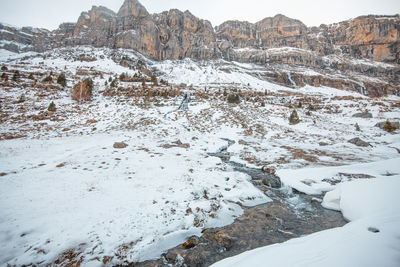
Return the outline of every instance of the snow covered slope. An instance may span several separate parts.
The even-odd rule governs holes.
[[[400,143],[398,130],[390,133],[374,126],[389,119],[394,122],[400,119],[400,99],[395,96],[384,98],[370,98],[358,93],[326,87],[309,86],[290,88],[270,82],[267,78],[269,70],[259,65],[231,63],[220,60],[205,62],[190,60],[155,62],[129,50],[98,49],[90,47],[60,48],[51,52],[14,54],[0,49],[0,64],[6,77],[0,79],[0,265],[47,264],[63,265],[69,263],[85,265],[122,264],[157,258],[164,252],[186,240],[190,235],[200,235],[204,228],[229,224],[243,212],[241,206],[265,203],[271,200],[250,182],[250,177],[234,170],[230,165],[208,154],[228,145],[227,138],[236,142],[227,150],[231,161],[256,168],[275,167],[285,184],[300,191],[317,195],[335,189],[337,183],[366,177],[345,175],[358,167],[357,173],[377,177],[387,172],[398,173],[396,167],[380,168],[377,162],[391,162],[390,166],[398,166]],[[80,103],[71,99],[71,87],[88,76],[94,83],[92,100]],[[189,110],[177,110],[185,90],[192,94]],[[289,124],[288,117],[295,108],[302,122],[295,125]],[[367,142],[370,146],[360,147],[347,141],[355,136]],[[55,82],[60,72],[67,77],[65,88]],[[228,95],[238,95],[240,103],[227,103]],[[352,117],[356,113],[370,112],[372,118]],[[128,146],[120,149],[112,147],[115,142],[125,142]],[[325,201],[337,210],[335,197]],[[56,105],[56,111],[47,111],[51,101]],[[351,225],[333,231],[350,231]],[[115,79],[118,85],[113,87],[109,84]],[[122,72],[129,79],[120,79]]]

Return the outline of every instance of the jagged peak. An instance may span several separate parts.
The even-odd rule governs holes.
[[[282,26],[286,26],[297,25],[302,27],[307,28],[307,27],[302,21],[288,17],[282,14],[277,14],[273,17],[267,17],[260,21],[254,24],[259,25],[264,25],[268,24],[270,25],[279,24]]]
[[[115,15],[116,17],[116,13],[112,10],[104,6],[92,6],[92,10],[91,8],[90,12],[95,12],[110,16],[114,17]]]
[[[125,0],[125,1],[119,10],[117,16],[120,17],[134,16],[139,18],[148,16],[149,14],[145,7],[138,1],[136,0]]]

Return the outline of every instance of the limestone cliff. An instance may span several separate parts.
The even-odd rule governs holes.
[[[13,51],[42,51],[57,47],[83,45],[100,47],[134,49],[148,58],[157,60],[190,58],[198,60],[221,59],[225,60],[276,66],[282,65],[299,66],[342,74],[357,73],[367,77],[383,77],[389,86],[380,84],[383,89],[379,90],[379,83],[369,90],[371,95],[378,95],[387,92],[396,92],[400,82],[400,15],[388,16],[362,16],[351,20],[333,24],[309,28],[300,21],[279,15],[253,23],[242,21],[227,21],[214,28],[209,21],[199,19],[188,11],[184,12],[174,9],[157,14],[150,14],[138,0],[126,0],[117,13],[105,7],[94,7],[86,12],[82,12],[76,23],[64,23],[56,30],[52,32],[41,29],[23,28],[19,29],[0,24],[0,47]],[[339,83],[335,79],[302,77],[294,76],[300,85],[305,83],[350,88],[347,82]],[[293,79],[280,75],[267,78],[291,86]],[[391,66],[368,64],[364,60],[378,61],[392,64]],[[357,60],[365,62],[360,65]]]
[[[104,7],[93,6],[91,10],[82,13],[75,24],[69,23],[61,24],[59,28],[51,33],[38,31],[31,31],[27,28],[17,31],[4,25],[0,25],[0,39],[5,48],[16,51],[36,50],[40,51],[54,47],[76,45],[92,45],[97,47],[124,48],[133,49],[155,60],[188,58],[200,59],[223,58],[227,60],[233,60],[263,64],[269,61],[265,50],[272,48],[291,47],[311,51],[322,57],[335,54],[386,62],[400,63],[400,16],[364,16],[335,24],[309,28],[300,21],[280,15],[270,18],[266,18],[256,23],[252,23],[240,21],[227,21],[218,26],[213,28],[210,22],[197,18],[188,11],[182,12],[175,9],[156,14],[150,14],[138,0],[126,0],[117,13]],[[302,58],[296,64],[303,64],[306,60]],[[286,55],[282,55],[282,61],[287,61]],[[15,43],[23,44],[20,48]]]

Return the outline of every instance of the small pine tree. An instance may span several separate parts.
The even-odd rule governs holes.
[[[356,131],[361,131],[360,126],[359,127],[358,123],[356,123],[355,126]]]
[[[48,109],[49,110],[47,111],[54,112],[56,111],[56,107],[54,102],[53,101],[49,104]]]
[[[157,86],[158,84],[158,83],[157,79],[155,75],[151,75],[151,81],[153,84],[153,85]]]
[[[32,73],[30,73],[28,77],[28,79],[33,80],[34,80],[34,77]]]
[[[293,110],[289,118],[289,123],[292,125],[298,124],[300,121],[298,114],[296,110]]]
[[[110,76],[108,80],[108,82],[110,82],[111,84],[112,80],[112,77]]]
[[[121,81],[124,81],[127,77],[128,76],[124,73],[121,73],[119,77],[120,82]]]
[[[44,82],[52,82],[53,79],[52,79],[51,75],[50,75],[46,77],[41,81]]]
[[[1,68],[2,71],[7,71],[8,69],[4,64]]]
[[[241,103],[240,102],[240,98],[238,94],[229,94],[227,98],[228,103],[237,104]]]
[[[383,130],[384,130],[390,133],[396,130],[396,127],[393,126],[392,123],[391,123],[387,120],[383,128]]]
[[[93,85],[93,80],[91,78],[87,78],[82,81],[86,84],[86,85],[88,88],[90,92],[91,95],[93,88],[94,83]]]
[[[57,79],[57,83],[64,87],[66,86],[66,77],[64,73],[63,73],[59,74],[59,75]]]
[[[113,80],[112,81],[110,84],[110,87],[114,88],[118,86],[118,82],[116,78]]]
[[[1,79],[5,79],[6,75],[7,74],[3,72],[1,76]]]
[[[12,81],[16,82],[19,78],[19,71],[18,70],[14,72],[12,79]]]
[[[146,85],[145,81],[143,79],[142,84],[143,89]]]

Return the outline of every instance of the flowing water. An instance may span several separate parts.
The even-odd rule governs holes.
[[[224,139],[229,144],[222,147],[215,153],[209,153],[209,155],[218,157],[237,171],[245,173],[252,177],[252,183],[274,201],[253,207],[242,207],[245,212],[230,225],[218,228],[205,229],[201,237],[192,237],[190,243],[172,248],[159,259],[134,264],[134,266],[199,266],[208,266],[222,259],[259,247],[283,242],[288,240],[331,228],[343,226],[346,222],[343,218],[341,213],[325,209],[320,204],[322,196],[309,196],[281,185],[279,177],[266,173],[260,169],[253,168],[231,161],[228,148],[236,142],[232,140]]]

